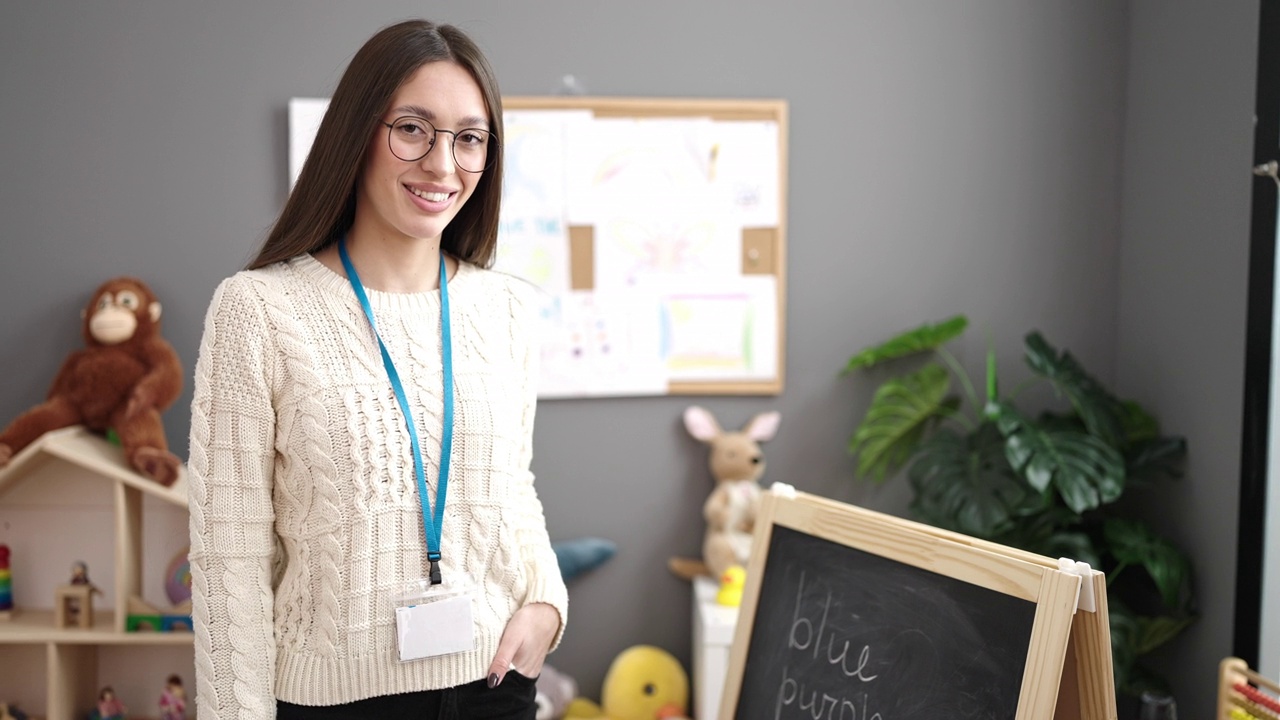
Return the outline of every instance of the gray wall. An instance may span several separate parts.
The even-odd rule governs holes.
[[[1252,151],[1259,2],[1175,3],[1140,0],[1133,3],[1127,113],[1124,136],[1123,239],[1120,260],[1120,309],[1116,347],[1118,387],[1156,413],[1168,431],[1184,434],[1191,444],[1186,478],[1168,493],[1141,498],[1167,534],[1192,554],[1202,618],[1161,659],[1175,687],[1200,689],[1180,692],[1180,717],[1209,717],[1214,708],[1207,687],[1221,658],[1231,653],[1242,410]]]
[[[1246,221],[1234,165],[1209,192],[1219,204],[1212,247],[1242,243],[1201,270],[1188,234],[1183,264],[1157,271],[1162,222],[1181,217],[1196,230],[1190,206],[1142,225],[1131,215],[1126,230],[1139,238],[1121,258],[1121,189],[1155,216],[1166,198],[1120,182],[1124,140],[1145,141],[1124,116],[1130,25],[1128,3],[1002,0],[810,3],[789,11],[767,2],[523,3],[451,0],[432,4],[431,15],[467,28],[489,53],[507,94],[546,94],[571,72],[595,95],[785,98],[791,110],[787,389],[777,398],[661,398],[545,402],[540,409],[535,464],[553,538],[603,535],[621,546],[614,561],[571,586],[572,626],[552,664],[575,675],[593,697],[610,659],[628,644],[657,643],[689,661],[689,588],[664,570],[666,557],[697,552],[702,524],[698,509],[710,486],[703,449],[678,424],[683,407],[698,401],[734,427],[763,409],[782,411],[782,431],[768,446],[768,480],[784,480],[812,492],[902,514],[908,496],[901,482],[878,488],[855,482],[843,447],[872,390],[870,380],[836,375],[850,353],[903,328],[964,311],[975,323],[959,354],[976,370],[989,341],[997,349],[1008,382],[1019,379],[1021,336],[1033,327],[1070,349],[1104,381],[1121,380],[1190,437],[1201,471],[1176,502],[1183,512],[1207,498],[1230,505],[1208,488],[1233,483],[1239,366],[1231,362],[1243,317],[1242,241],[1225,236]],[[7,418],[40,399],[60,358],[78,346],[77,313],[93,286],[113,274],[137,274],[152,284],[166,304],[166,333],[189,366],[194,360],[204,310],[216,282],[242,265],[274,218],[286,191],[286,99],[329,94],[349,56],[375,28],[423,11],[421,4],[392,0],[339,4],[290,1],[197,3],[134,1],[0,4],[0,217],[6,218],[0,273],[0,413]],[[1220,125],[1171,136],[1247,149],[1247,130],[1230,111],[1250,106],[1207,107],[1245,79],[1210,76],[1214,69],[1252,73],[1249,49],[1213,44],[1233,62],[1215,60],[1185,98],[1170,88],[1161,63],[1188,64],[1200,29],[1194,16],[1167,32],[1154,9],[1140,3],[1136,67],[1129,83],[1155,82],[1146,112],[1153,124],[1166,123],[1163,91],[1195,110]],[[1229,297],[1196,315],[1201,334],[1186,338],[1164,295],[1180,272]],[[1189,544],[1213,536],[1227,558],[1235,514],[1224,510],[1211,527],[1184,525]],[[1215,384],[1156,383],[1152,365],[1184,373],[1207,366]],[[187,394],[166,420],[176,451],[185,453]],[[1186,644],[1190,668],[1217,661],[1222,643]],[[1230,608],[1219,599],[1207,608],[1206,634],[1223,627]],[[1225,30],[1247,29],[1252,3]],[[1155,400],[1189,390],[1176,408]],[[1197,416],[1212,395],[1219,413]],[[1171,169],[1193,183],[1192,164]],[[1210,696],[1210,679],[1199,676],[1201,698]],[[1216,163],[1207,144],[1193,157]]]

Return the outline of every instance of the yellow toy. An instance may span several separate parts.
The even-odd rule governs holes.
[[[716,600],[717,604],[730,607],[738,607],[741,603],[745,584],[746,574],[745,568],[739,565],[733,565],[726,569],[720,578],[720,587],[717,593]]]
[[[676,658],[664,650],[653,646],[640,645],[627,648],[615,658],[605,676],[602,691],[602,706],[583,698],[577,698],[570,703],[564,717],[594,720],[675,720],[688,717],[688,701],[689,683],[687,674]]]

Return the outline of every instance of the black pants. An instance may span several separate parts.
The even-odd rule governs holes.
[[[536,689],[535,681],[510,670],[498,687],[490,689],[484,680],[442,690],[416,692],[371,698],[350,703],[330,706],[307,706],[277,701],[277,720],[392,720],[402,718],[418,720],[534,720],[536,711],[535,699]]]

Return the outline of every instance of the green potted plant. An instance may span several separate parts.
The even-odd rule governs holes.
[[[987,354],[984,395],[980,397],[966,372],[944,345],[966,330],[968,319],[960,316],[910,330],[852,356],[845,374],[899,362],[907,367],[880,383],[849,444],[860,477],[882,483],[904,468],[914,494],[909,508],[916,518],[929,524],[1052,557],[1071,557],[1106,573],[1117,690],[1134,696],[1146,689],[1169,690],[1166,683],[1142,664],[1141,657],[1171,640],[1195,619],[1191,566],[1186,555],[1117,503],[1128,489],[1178,477],[1187,450],[1184,438],[1162,435],[1154,418],[1135,403],[1119,400],[1091,376],[1069,352],[1059,352],[1036,331],[1025,336],[1025,358],[1033,377],[1009,395],[1000,392],[994,351]],[[1018,395],[1035,383],[1049,383],[1064,407],[1031,412],[1016,405]],[[904,358],[932,356],[922,363],[902,363]]]

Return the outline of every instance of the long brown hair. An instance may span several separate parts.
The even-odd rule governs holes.
[[[494,139],[488,151],[495,156],[491,165],[482,175],[471,198],[442,232],[441,249],[460,259],[487,267],[492,264],[496,247],[503,168],[502,140],[503,132],[501,97],[493,70],[475,43],[458,28],[414,19],[389,26],[371,37],[356,53],[335,90],[295,186],[260,251],[247,268],[254,269],[321,249],[340,239],[354,223],[357,186],[372,133],[383,130],[379,122],[400,86],[422,65],[437,61],[453,61],[471,73],[484,98]]]

